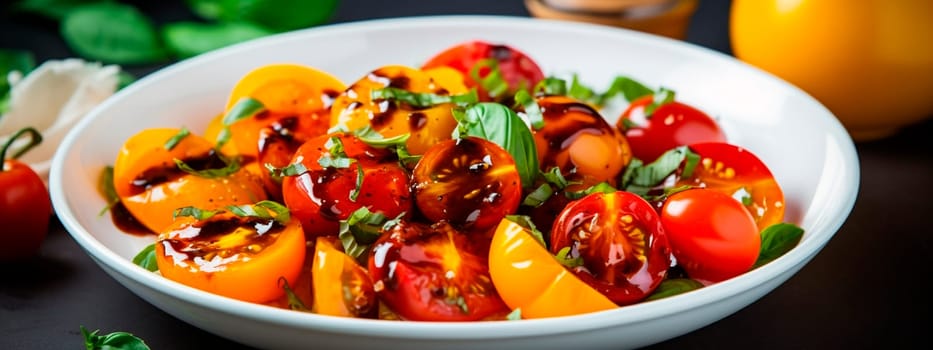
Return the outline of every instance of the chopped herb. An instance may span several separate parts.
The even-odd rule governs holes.
[[[562,190],[569,185],[574,183],[569,182],[563,175],[561,171],[558,167],[552,167],[546,172],[542,172],[541,174],[544,179],[550,184],[554,185],[558,190]]]
[[[364,178],[364,173],[362,165],[357,164],[357,176],[355,184],[355,187],[350,193],[348,198],[355,203],[362,189]]]
[[[149,245],[144,248],[133,258],[132,262],[136,265],[144,268],[151,272],[160,271],[156,260],[155,245],[154,243]]]
[[[306,312],[310,310],[291,288],[286,278],[279,276],[281,277],[277,280],[282,287],[286,295],[288,305],[291,310],[300,311],[304,311]]]
[[[655,186],[662,182],[666,178],[675,172],[686,159],[685,169],[689,167],[691,173],[700,157],[685,146],[680,146],[664,153],[653,162],[646,165],[642,165],[633,161],[623,174],[621,185],[625,190],[637,193],[641,190]]]
[[[761,246],[759,256],[754,266],[756,268],[766,264],[783,255],[796,246],[802,238],[804,231],[803,229],[795,225],[787,223],[778,223],[768,227],[761,232]]]
[[[581,191],[569,191],[565,192],[565,196],[570,199],[577,199],[582,198],[593,193],[613,193],[619,191],[617,189],[606,182],[602,182]]]
[[[478,102],[478,97],[476,91],[472,90],[466,93],[458,95],[441,95],[430,93],[417,93],[402,89],[390,87],[371,91],[371,98],[374,100],[389,100],[404,103],[413,107],[420,108],[431,107],[442,104],[451,103],[462,106],[473,104]]]
[[[503,97],[509,92],[510,88],[508,82],[506,82],[498,65],[498,61],[493,58],[488,58],[479,61],[472,67],[469,73],[471,78],[478,83],[481,88],[488,93],[491,98],[496,99]],[[484,76],[479,76],[482,69],[487,69],[488,73]]]
[[[114,174],[114,170],[112,166],[105,166],[99,178],[98,185],[98,190],[103,194],[107,201],[107,205],[97,214],[101,216],[120,202],[120,198],[116,192],[113,178]]]
[[[656,109],[663,105],[674,101],[675,95],[675,91],[662,87],[654,95],[653,102],[644,108],[644,113],[646,118],[650,118]]]
[[[513,321],[520,320],[522,319],[522,315],[521,308],[516,308],[506,316],[506,320]]]
[[[517,106],[521,106],[523,110],[522,114],[528,119],[528,124],[536,130],[540,129],[544,126],[543,113],[536,101],[526,90],[519,90],[514,97],[515,102]]]
[[[220,210],[206,210],[190,206],[186,207],[178,208],[173,211],[173,220],[179,217],[185,216],[194,218],[199,221],[206,220],[221,212]]]
[[[542,94],[547,96],[554,95],[567,95],[566,81],[562,79],[555,77],[547,77],[541,81],[534,87],[533,92],[536,94]]]
[[[554,191],[549,184],[546,183],[541,185],[533,191],[526,196],[522,204],[526,206],[534,207],[538,207],[545,203],[552,195]]]
[[[530,218],[530,217],[523,215],[506,215],[505,218],[518,225],[528,230],[531,234],[540,244],[546,248],[547,246],[543,233],[539,230]]]
[[[346,253],[352,257],[360,259],[368,249],[370,245],[376,241],[383,232],[388,230],[398,224],[405,214],[404,212],[392,220],[388,220],[381,212],[371,212],[368,207],[361,207],[355,211],[345,220],[340,221],[340,227],[338,236]]]
[[[645,300],[656,300],[684,293],[690,291],[702,288],[703,284],[695,280],[684,278],[676,278],[672,279],[665,279]]]
[[[167,150],[171,151],[175,147],[186,137],[190,135],[190,131],[186,128],[182,127],[178,132],[165,142],[164,147]]]
[[[218,153],[218,156],[225,165],[223,168],[196,170],[182,160],[175,158],[174,161],[178,169],[193,175],[205,178],[216,178],[229,176],[239,170],[240,168],[239,158],[235,157],[226,157]]]
[[[328,153],[322,154],[318,161],[319,165],[325,168],[349,168],[350,166],[355,160],[347,156],[344,146],[340,138],[336,136],[332,136],[324,145],[328,150]]]
[[[264,164],[265,168],[269,171],[270,176],[274,179],[280,179],[286,176],[299,176],[306,173],[310,171],[303,163],[294,163],[282,168],[277,168],[269,163]]]
[[[574,257],[572,252],[571,247],[567,246],[559,250],[555,257],[560,264],[564,266],[569,268],[573,268],[583,266],[583,258],[579,256]]]
[[[225,208],[235,215],[242,217],[252,217],[264,219],[271,219],[283,225],[287,224],[290,220],[290,212],[287,207],[277,202],[269,200],[265,200],[252,204],[248,204],[236,206],[232,205],[228,206]]]
[[[223,127],[218,136],[216,142],[216,148],[220,149],[222,147],[230,140],[231,136],[230,126],[240,120],[251,117],[254,115],[266,110],[266,107],[259,101],[255,99],[247,97],[243,97],[234,104],[223,118],[222,121]]]

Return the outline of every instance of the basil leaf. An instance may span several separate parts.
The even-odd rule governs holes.
[[[508,82],[506,82],[498,66],[498,61],[494,58],[487,58],[477,62],[471,68],[469,73],[471,78],[493,99],[503,96],[508,93],[510,88]],[[484,69],[488,71],[485,76],[480,76],[481,71]]]
[[[703,284],[695,280],[684,278],[676,278],[674,279],[667,279],[661,282],[661,284],[656,288],[654,292],[647,297],[646,300],[656,300],[684,293],[690,291],[702,288]]]
[[[190,174],[205,178],[216,178],[228,176],[234,173],[240,169],[239,159],[235,157],[231,158],[220,156],[221,160],[227,165],[223,168],[196,170],[182,160],[175,158],[174,161],[178,169]]]
[[[248,97],[243,97],[236,102],[225,115],[222,120],[223,128],[218,135],[216,142],[216,148],[220,149],[224,145],[230,140],[230,126],[240,120],[251,117],[256,114],[265,111],[266,109],[263,103],[255,99]]]
[[[271,163],[267,163],[264,165],[269,172],[270,176],[274,179],[280,179],[286,176],[299,176],[306,173],[310,171],[303,163],[294,163],[282,168],[275,168]]]
[[[32,53],[24,50],[8,49],[0,49],[0,95],[6,95],[11,87],[7,78],[10,72],[16,71],[25,76],[35,68],[35,59]]]
[[[768,227],[761,232],[761,249],[757,260],[753,267],[756,268],[766,264],[781,256],[796,246],[802,238],[804,231],[803,229],[795,225],[787,223],[778,223]]]
[[[522,315],[521,308],[516,308],[506,316],[506,320],[513,321],[522,319]]]
[[[355,162],[355,159],[349,158],[345,152],[344,146],[340,138],[336,136],[331,136],[324,146],[328,149],[328,153],[323,153],[318,160],[319,165],[324,168],[349,168],[351,164]]]
[[[581,191],[571,191],[565,192],[565,196],[570,199],[577,199],[582,198],[590,194],[595,193],[605,193],[607,194],[617,192],[618,190],[606,182],[601,182],[601,183],[591,186],[588,188]]]
[[[566,81],[562,79],[554,77],[547,77],[541,81],[534,87],[533,92],[536,94],[541,93],[545,95],[568,95]]]
[[[658,92],[654,93],[654,98],[652,103],[647,105],[644,109],[644,113],[646,118],[650,118],[656,109],[663,105],[674,101],[675,96],[675,92],[671,90],[661,87]]]
[[[83,336],[86,349],[91,350],[150,350],[143,340],[127,332],[115,332],[104,335],[99,335],[99,330],[90,332],[81,325],[80,329]]]
[[[16,10],[36,14],[58,21],[62,19],[65,15],[74,9],[82,5],[103,2],[108,2],[108,0],[23,0],[14,5]]]
[[[523,114],[527,117],[529,126],[530,124],[535,130],[540,129],[544,126],[543,113],[536,101],[526,90],[519,90],[514,96],[513,98],[516,104],[521,106],[523,110]]]
[[[132,261],[134,264],[144,268],[151,272],[160,271],[156,261],[155,245],[154,243],[147,246],[143,249],[134,257]]]
[[[376,212],[371,212],[368,207],[361,207],[355,211],[345,220],[341,220],[338,236],[346,254],[357,259],[363,256],[368,250],[370,245],[376,241],[382,233],[398,223],[405,214],[401,214],[393,220],[388,220],[382,213]]]
[[[263,219],[271,219],[285,226],[290,220],[290,210],[285,206],[272,200],[264,200],[254,204],[236,205],[230,205],[225,208],[235,215],[242,217],[253,217]]]
[[[563,248],[559,250],[555,257],[560,264],[568,268],[573,268],[578,267],[583,265],[583,258],[579,256],[573,257],[571,255],[571,249],[569,246]]]
[[[98,213],[98,217],[104,215],[107,211],[120,202],[119,196],[116,192],[113,178],[114,174],[114,168],[111,166],[105,166],[99,177],[98,184],[98,191],[103,194],[108,204]]]
[[[571,184],[562,174],[561,170],[557,167],[552,167],[546,172],[541,173],[542,177],[549,183],[555,186],[558,190],[562,190]]]
[[[281,284],[286,296],[289,308],[296,311],[311,311],[297,295],[292,289],[288,283],[287,279],[280,277],[278,281]]]
[[[451,103],[459,105],[470,105],[478,102],[478,96],[475,90],[471,90],[470,92],[458,95],[441,95],[430,93],[417,93],[402,89],[391,87],[387,87],[382,89],[371,90],[371,98],[374,100],[389,100],[403,103],[416,108],[422,108],[431,107],[442,104]]]
[[[206,210],[190,206],[178,208],[173,211],[173,220],[179,217],[185,216],[194,218],[199,221],[206,220],[221,212],[218,210]]]
[[[522,203],[522,205],[533,207],[538,207],[545,203],[552,195],[554,191],[549,184],[546,183],[541,185],[533,191],[526,196]]]
[[[386,138],[371,127],[371,125],[367,125],[364,127],[356,130],[353,133],[359,140],[372,147],[379,148],[384,148],[404,146],[410,137],[410,133],[401,134],[390,138]]]
[[[600,100],[600,95],[591,88],[582,84],[579,80],[577,75],[573,74],[571,82],[571,85],[568,90],[568,95],[580,101],[583,101],[589,103],[594,103]]]
[[[653,94],[654,91],[637,81],[628,77],[622,76],[616,76],[607,91],[600,95],[597,101],[597,105],[603,105],[610,99],[621,93],[625,99],[630,102],[644,96]]]
[[[339,0],[315,0],[311,1],[305,0],[186,0],[193,12],[206,19],[225,21],[245,21],[255,23],[279,32],[303,28],[324,23],[330,18],[337,6]]]
[[[678,169],[683,161],[688,158],[688,154],[695,154],[685,146],[680,146],[664,153],[653,162],[646,165],[638,166],[634,166],[635,162],[629,163],[629,168],[623,173],[622,180],[622,185],[626,190],[630,190],[630,188],[655,186]],[[700,159],[697,156],[692,159]],[[696,163],[693,163],[694,168]]]
[[[120,90],[130,85],[136,81],[136,77],[129,73],[121,69],[118,74],[117,78],[118,78],[117,90]]]
[[[356,202],[357,199],[361,191],[365,175],[363,169],[362,165],[357,164],[357,177],[355,183],[355,188],[349,193],[349,198],[352,202]]]
[[[458,138],[465,136],[473,136],[486,139],[497,144],[510,153],[514,160],[521,179],[523,188],[530,189],[539,171],[535,142],[530,129],[516,113],[502,104],[485,102],[476,104],[461,112],[454,109],[454,115],[458,122],[458,126],[455,130],[453,137]]]
[[[120,64],[138,64],[159,62],[167,58],[166,52],[162,46],[153,23],[133,6],[117,3],[104,2],[80,6],[67,13],[61,23],[61,34],[70,48],[85,58]]]
[[[168,140],[167,140],[163,146],[167,150],[172,150],[180,142],[186,137],[190,135],[190,131],[186,128],[182,127],[179,131]]]
[[[505,218],[506,219],[521,226],[529,231],[532,236],[544,247],[547,248],[547,245],[542,232],[538,230],[536,226],[530,218],[530,217],[523,215],[506,215]]]
[[[230,45],[274,34],[274,32],[251,23],[245,22],[204,23],[192,22],[177,22],[163,25],[161,33],[167,47],[178,57],[185,58],[194,56]]]

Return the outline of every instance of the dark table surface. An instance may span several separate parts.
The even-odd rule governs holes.
[[[930,257],[933,252],[933,229],[922,218],[931,216],[933,165],[931,141],[933,118],[889,138],[856,144],[861,166],[861,183],[855,207],[845,224],[819,254],[795,276],[759,301],[720,321],[683,336],[650,347],[658,349],[709,348],[748,348],[771,349],[804,348],[877,348],[918,343],[928,335],[932,312],[928,284],[931,278]],[[75,349],[83,346],[79,325],[108,332],[127,331],[143,338],[154,349],[219,348],[245,348],[182,322],[143,301],[106,275],[81,249],[55,219],[38,257],[20,264],[0,265],[0,349]],[[521,0],[425,1],[405,0],[383,1],[343,0],[331,22],[344,22],[378,18],[444,14],[489,14],[529,16]],[[0,47],[32,50],[40,60],[73,56],[58,35],[56,23],[27,15],[2,12],[0,19]],[[728,35],[728,1],[703,0],[692,22],[687,41],[730,54]],[[193,18],[181,1],[152,2],[131,1],[159,23]],[[162,66],[127,67],[129,71],[141,77]]]

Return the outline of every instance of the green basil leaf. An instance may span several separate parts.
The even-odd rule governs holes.
[[[23,0],[14,5],[16,10],[36,14],[58,21],[62,19],[68,13],[74,9],[82,5],[104,2],[113,2],[109,0]]]
[[[263,219],[272,219],[280,224],[285,225],[290,221],[290,210],[285,206],[272,200],[264,200],[254,204],[236,205],[230,205],[225,208],[235,215],[242,217],[253,217]]]
[[[690,291],[702,288],[703,284],[695,280],[684,278],[676,278],[674,279],[667,279],[661,282],[661,284],[656,288],[654,292],[647,297],[646,300],[656,300],[684,293]]]
[[[173,220],[179,217],[185,216],[194,218],[199,221],[206,220],[221,212],[218,210],[206,210],[190,206],[178,208],[173,211]]]
[[[286,31],[304,28],[324,23],[329,19],[334,12],[339,0],[315,0],[311,1],[305,0],[187,0],[189,7],[197,14],[205,19],[225,21],[248,21],[276,31]]]
[[[289,308],[296,311],[304,311],[306,312],[311,311],[297,295],[292,289],[284,277],[280,277],[278,281],[281,284],[286,296]]]
[[[571,184],[562,174],[561,170],[557,167],[552,167],[546,172],[541,173],[542,177],[550,184],[554,185],[558,190],[562,190]]]
[[[526,196],[522,203],[522,205],[533,207],[538,207],[545,203],[552,195],[554,191],[549,184],[546,183],[541,185],[533,191]]]
[[[182,160],[176,158],[174,161],[178,169],[190,174],[205,178],[216,178],[229,176],[240,169],[239,159],[235,157],[231,158],[220,156],[226,165],[226,166],[222,168],[196,170]]]
[[[561,248],[555,256],[556,260],[562,265],[568,268],[573,268],[577,267],[582,266],[584,262],[582,257],[579,256],[573,257],[571,253],[571,249],[568,245],[568,247]]]
[[[548,96],[553,95],[568,95],[566,81],[562,79],[554,77],[547,77],[541,81],[534,87],[533,92],[536,94],[540,93]]]
[[[523,113],[528,118],[528,124],[535,129],[540,129],[544,126],[543,113],[536,101],[526,90],[519,90],[514,96],[513,98],[516,104],[522,107]]]
[[[756,268],[770,262],[786,253],[796,246],[803,236],[804,230],[796,225],[787,223],[778,223],[768,227],[761,232],[761,247],[759,256],[754,266]]]
[[[25,76],[35,68],[35,59],[32,53],[24,50],[8,49],[0,49],[0,95],[6,95],[11,87],[7,78],[10,72],[16,71]]]
[[[328,153],[322,153],[321,157],[317,160],[319,165],[324,168],[349,168],[356,159],[348,158],[343,144],[340,138],[336,136],[331,136],[324,146],[328,149]]]
[[[99,335],[99,330],[90,332],[82,326],[80,328],[83,336],[86,349],[91,350],[150,350],[143,340],[127,332],[115,332],[104,335]]]
[[[108,204],[97,214],[100,216],[104,215],[107,211],[120,202],[119,196],[116,192],[113,178],[114,174],[113,175],[114,170],[112,166],[105,166],[99,177],[98,184],[98,191],[103,194]]]
[[[368,250],[370,245],[376,241],[383,232],[389,230],[393,226],[398,223],[405,214],[404,212],[394,219],[389,220],[380,212],[371,212],[368,207],[361,207],[355,211],[345,220],[340,221],[340,228],[338,236],[346,254],[357,259],[363,257]]]
[[[602,182],[600,183],[589,187],[589,188],[579,191],[571,191],[565,192],[565,196],[570,199],[577,199],[582,198],[590,194],[595,193],[604,193],[608,194],[613,193],[619,191],[617,189],[606,182]]]
[[[485,102],[473,105],[462,112],[454,110],[454,115],[458,122],[458,126],[455,130],[453,137],[472,136],[483,138],[497,144],[510,153],[514,160],[521,179],[523,188],[530,189],[539,171],[535,142],[531,131],[521,118],[512,110],[502,104]]]
[[[231,135],[230,126],[240,120],[251,117],[266,110],[266,109],[262,102],[249,97],[241,97],[230,109],[224,116],[222,120],[223,128],[218,135],[216,142],[216,148],[220,149],[222,147],[230,140]]]
[[[379,148],[385,148],[403,146],[405,145],[410,137],[410,133],[401,134],[390,138],[386,138],[371,127],[371,125],[366,125],[365,127],[357,129],[353,133],[360,141],[372,147]]]
[[[182,127],[177,133],[167,140],[163,146],[167,150],[172,150],[180,142],[186,137],[190,135],[190,131],[186,128]]]
[[[580,101],[591,103],[598,101],[600,99],[600,95],[591,88],[583,84],[579,81],[578,76],[574,74],[571,81],[571,85],[568,90],[567,95]]]
[[[516,308],[506,316],[506,320],[513,321],[522,319],[522,315],[521,308]]]
[[[166,52],[162,46],[153,23],[133,6],[117,3],[104,2],[80,6],[67,13],[61,23],[61,34],[70,48],[85,58],[120,64],[138,64],[159,62],[167,58]]]
[[[663,105],[674,101],[675,97],[675,91],[662,87],[654,94],[654,98],[652,103],[647,105],[644,109],[644,113],[646,118],[650,118],[651,116],[657,108]]]
[[[536,226],[530,218],[530,217],[523,215],[506,215],[505,218],[527,229],[531,234],[543,247],[548,248],[542,232],[538,230]]]
[[[650,187],[658,184],[677,170],[688,155],[694,153],[685,146],[680,146],[664,153],[653,162],[642,166],[633,166],[634,162],[630,164],[628,169],[623,174],[622,181],[622,185],[627,191],[631,187]]]
[[[494,58],[488,58],[479,61],[472,66],[469,73],[472,79],[479,84],[482,89],[487,92],[490,97],[494,99],[506,95],[509,91],[510,87],[508,83],[504,78],[498,66],[498,61]],[[479,75],[483,69],[488,71],[485,76]]]
[[[0,94],[0,119],[2,119],[3,115],[10,110],[10,103],[11,105],[10,98],[10,94],[8,90],[7,92]]]
[[[416,108],[422,108],[431,107],[442,104],[451,103],[463,106],[473,104],[478,102],[478,96],[475,90],[471,90],[470,92],[458,95],[441,95],[430,93],[419,93],[413,92],[403,89],[391,87],[384,88],[370,91],[372,100],[389,100],[403,103]]]
[[[616,76],[607,91],[600,95],[596,102],[597,105],[601,106],[606,104],[611,99],[621,93],[625,99],[630,102],[644,96],[653,94],[654,91],[637,81],[628,77],[622,76]]]
[[[274,32],[249,22],[232,22],[210,23],[186,22],[177,22],[164,25],[161,32],[167,47],[178,57],[185,58],[195,56],[210,51],[234,44],[274,34]]]
[[[133,258],[132,262],[136,265],[144,268],[151,272],[160,271],[156,261],[155,245],[154,243],[147,246],[143,249]]]
[[[117,89],[118,90],[122,89],[130,85],[136,81],[136,77],[129,73],[121,69],[117,76],[118,80]]]
[[[287,176],[299,176],[306,173],[310,171],[303,163],[294,163],[282,168],[275,168],[271,163],[267,163],[264,165],[269,172],[272,178],[277,179]]]
[[[355,188],[349,193],[349,198],[352,202],[356,202],[357,199],[361,191],[365,175],[363,169],[362,165],[357,164],[357,177],[355,183]]]

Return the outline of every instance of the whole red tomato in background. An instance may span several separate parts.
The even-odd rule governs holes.
[[[726,142],[725,134],[714,120],[704,112],[681,102],[674,101],[662,104],[649,115],[645,111],[646,107],[654,101],[654,95],[648,95],[633,101],[623,113],[617,122],[617,126],[625,136],[635,157],[647,162],[652,162],[665,152],[676,147],[701,142]]]
[[[509,84],[508,96],[513,95],[521,86],[531,90],[538,82],[544,79],[544,74],[536,62],[524,53],[509,46],[490,43],[482,41],[469,41],[454,46],[436,54],[423,65],[421,69],[427,69],[446,66],[457,70],[463,73],[468,87],[477,87],[482,100],[493,100],[500,96],[490,96],[490,92],[486,91],[473,79],[471,72],[476,64],[487,59],[495,60],[504,80]],[[478,73],[481,78],[489,74],[489,69],[481,69]]]
[[[0,229],[0,261],[9,261],[27,258],[36,254],[46,235],[52,210],[51,203],[45,184],[39,176],[29,167],[25,164],[14,160],[5,160],[7,152],[15,141],[21,136],[28,134],[32,137],[31,143],[17,152],[17,156],[41,142],[41,137],[35,129],[28,128],[20,131],[13,135],[0,150],[0,157],[3,161],[0,171]]]

